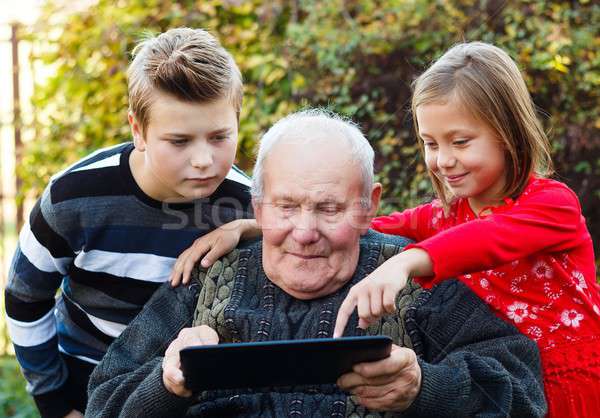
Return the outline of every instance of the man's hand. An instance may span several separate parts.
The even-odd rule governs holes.
[[[73,409],[68,414],[63,417],[65,418],[84,418],[84,416],[80,411]]]
[[[337,382],[339,387],[357,397],[360,404],[366,408],[381,411],[402,411],[408,408],[420,392],[422,375],[415,352],[409,349],[393,345],[390,357],[379,361],[367,363],[361,363],[354,366],[353,371],[340,377]]]
[[[391,258],[382,264],[364,279],[352,287],[339,309],[333,334],[334,338],[342,336],[348,320],[355,308],[357,308],[359,320],[358,326],[364,329],[384,315],[396,312],[395,300],[398,294],[405,286],[409,277],[414,276],[427,276],[432,274],[433,264],[427,252],[418,248],[412,248]]]
[[[193,393],[185,387],[185,380],[182,372],[180,368],[180,350],[186,347],[197,345],[209,345],[218,344],[219,338],[215,330],[205,325],[195,327],[182,329],[176,339],[171,342],[165,353],[162,366],[163,372],[163,384],[169,392],[181,397],[189,397]]]

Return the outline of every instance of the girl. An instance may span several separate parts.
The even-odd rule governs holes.
[[[592,417],[600,412],[600,291],[596,283],[593,247],[577,197],[565,184],[546,178],[551,169],[547,139],[536,117],[533,104],[517,66],[505,52],[491,45],[475,42],[454,46],[415,81],[412,108],[416,131],[438,199],[429,204],[373,220],[373,228],[382,232],[407,236],[417,241],[403,252],[388,261],[352,289],[339,312],[335,335],[341,335],[352,310],[357,307],[361,326],[366,326],[377,317],[394,310],[395,297],[410,276],[427,288],[446,278],[457,277],[467,285],[499,315],[537,343],[540,350],[550,417]]]
[[[473,42],[454,46],[415,81],[412,108],[416,131],[438,199],[429,204],[373,220],[373,228],[382,232],[407,236],[417,242],[392,258],[351,289],[339,312],[334,336],[341,336],[351,312],[357,307],[360,326],[365,327],[380,316],[395,311],[395,298],[410,276],[427,288],[447,278],[456,277],[467,285],[500,316],[537,342],[540,350],[550,417],[592,417],[600,411],[600,291],[596,283],[593,247],[576,195],[564,184],[547,178],[551,171],[548,141],[536,117],[533,104],[517,66],[504,51],[488,44]],[[242,221],[226,235],[218,230],[182,254],[173,275],[175,282],[183,271],[186,281],[194,261],[210,250],[201,263],[205,266],[236,244],[238,238],[255,234],[251,221]]]

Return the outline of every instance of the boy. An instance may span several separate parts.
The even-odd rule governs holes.
[[[167,281],[177,256],[199,236],[228,221],[251,216],[248,178],[232,165],[235,155],[243,87],[239,70],[231,57],[211,35],[202,30],[178,28],[141,42],[134,51],[135,57],[128,70],[130,111],[129,116],[133,142],[102,149],[54,176],[30,215],[29,223],[22,230],[5,292],[9,328],[15,351],[42,417],[81,416],[85,409],[87,384],[91,372],[110,344],[134,317],[162,282]],[[55,294],[60,285],[62,295],[55,301]]]

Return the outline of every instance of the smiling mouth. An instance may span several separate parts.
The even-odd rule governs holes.
[[[469,172],[458,175],[445,175],[444,177],[447,182],[451,184],[458,182],[464,178],[464,177],[470,173],[467,173]]]
[[[296,253],[289,252],[288,254],[292,255],[299,258],[306,260],[316,259],[317,258],[322,258],[325,256],[317,255],[307,255]]]

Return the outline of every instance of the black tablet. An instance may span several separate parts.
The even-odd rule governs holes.
[[[242,343],[233,343],[205,346],[193,346],[180,350],[181,366],[186,382],[186,387],[194,391],[217,389],[252,388],[282,386],[291,386],[333,383],[343,374],[350,371],[354,364],[379,360],[390,356],[392,339],[385,336],[363,336],[320,339],[288,340]]]

